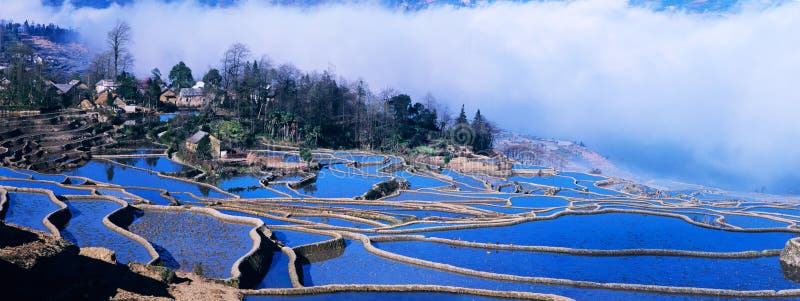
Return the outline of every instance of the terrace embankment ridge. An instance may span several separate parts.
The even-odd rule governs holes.
[[[507,291],[499,291],[458,287],[434,285],[377,285],[355,284],[344,284],[342,285],[328,285],[286,289],[271,289],[249,290],[241,291],[246,295],[258,295],[291,296],[323,294],[350,292],[372,292],[395,293],[444,293],[487,297],[494,298],[501,298],[519,300],[565,301],[574,300],[569,298],[556,295],[525,292]]]

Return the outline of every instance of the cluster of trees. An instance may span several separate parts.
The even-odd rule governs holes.
[[[39,36],[56,43],[66,43],[74,41],[79,38],[79,34],[74,30],[62,28],[54,24],[37,24],[26,20],[24,23],[18,23],[11,21],[0,20],[0,26],[2,29],[2,35],[9,40],[20,40],[20,34],[26,34],[32,36]]]
[[[482,116],[480,110],[477,111],[471,123],[468,121],[463,104],[459,116],[456,118],[455,123],[451,131],[451,139],[455,144],[471,146],[474,152],[479,153],[491,151],[493,147],[493,134],[495,130],[491,123]]]
[[[425,104],[412,101],[409,96],[387,89],[378,94],[373,93],[363,80],[349,81],[328,71],[305,73],[288,64],[276,65],[265,58],[253,59],[248,48],[241,44],[234,44],[226,52],[220,62],[219,69],[211,69],[203,77],[206,95],[212,107],[229,115],[242,124],[249,137],[258,136],[273,140],[280,140],[313,146],[337,148],[387,148],[412,147],[428,143],[432,139],[446,138],[447,111],[430,97]],[[172,70],[183,70],[184,66],[180,63]]]

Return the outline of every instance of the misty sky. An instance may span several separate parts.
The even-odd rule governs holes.
[[[310,7],[273,6],[259,1],[244,1],[228,7],[211,7],[183,1],[167,3],[146,0],[122,7],[115,4],[103,9],[44,6],[36,1],[0,0],[0,18],[56,23],[78,29],[90,43],[101,43],[105,33],[118,18],[128,21],[134,29],[136,73],[144,76],[155,66],[166,72],[180,60],[185,61],[199,78],[207,68],[217,65],[225,49],[234,42],[246,43],[256,55],[267,55],[276,63],[290,62],[305,70],[331,70],[350,79],[363,78],[376,91],[389,86],[419,98],[428,91],[455,110],[462,103],[473,109],[477,108],[503,128],[535,135],[581,141],[625,167],[655,175],[748,191],[763,186],[774,193],[800,192],[800,153],[796,149],[800,137],[800,35],[800,3],[765,4],[761,1],[739,3],[721,12],[704,13],[633,6],[622,0],[581,0],[566,2],[495,3],[469,8],[440,6],[410,12],[369,4],[335,4]]]

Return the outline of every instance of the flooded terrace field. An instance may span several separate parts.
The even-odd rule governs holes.
[[[313,154],[324,163],[313,180],[300,184],[306,177],[294,174],[264,182],[265,174],[239,174],[210,184],[170,176],[193,168],[164,157],[94,159],[78,169],[60,174],[41,174],[25,170],[0,168],[0,187],[8,187],[3,221],[50,233],[44,219],[63,208],[44,194],[24,192],[15,189],[47,189],[65,204],[70,217],[59,228],[59,235],[80,247],[99,246],[115,251],[118,262],[150,263],[156,253],[159,264],[175,270],[192,271],[214,279],[247,279],[248,300],[410,299],[495,300],[503,295],[475,295],[475,290],[549,294],[582,300],[696,300],[750,297],[757,293],[777,298],[777,291],[800,289],[800,285],[785,276],[778,257],[787,242],[800,234],[800,208],[796,203],[720,197],[713,194],[684,192],[673,198],[623,192],[611,177],[577,172],[561,172],[546,167],[516,165],[519,174],[485,176],[449,170],[418,170],[395,157],[367,153],[327,151]],[[381,183],[395,179],[405,180],[409,184],[371,201],[360,197]],[[319,287],[328,294],[280,296],[273,289],[298,290],[302,287]],[[299,155],[292,151],[264,151],[295,162]],[[350,291],[333,291],[328,285],[357,285]],[[462,288],[462,293],[435,291],[444,287]],[[427,291],[412,290],[410,285],[423,285]]]

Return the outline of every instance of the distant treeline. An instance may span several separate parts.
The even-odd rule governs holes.
[[[22,23],[17,23],[12,21],[0,20],[0,26],[2,26],[2,35],[4,39],[9,39],[9,41],[19,40],[19,35],[24,34],[42,37],[50,41],[57,43],[66,43],[74,41],[79,38],[79,33],[73,30],[60,27],[51,23],[49,24],[39,24],[26,21]]]

